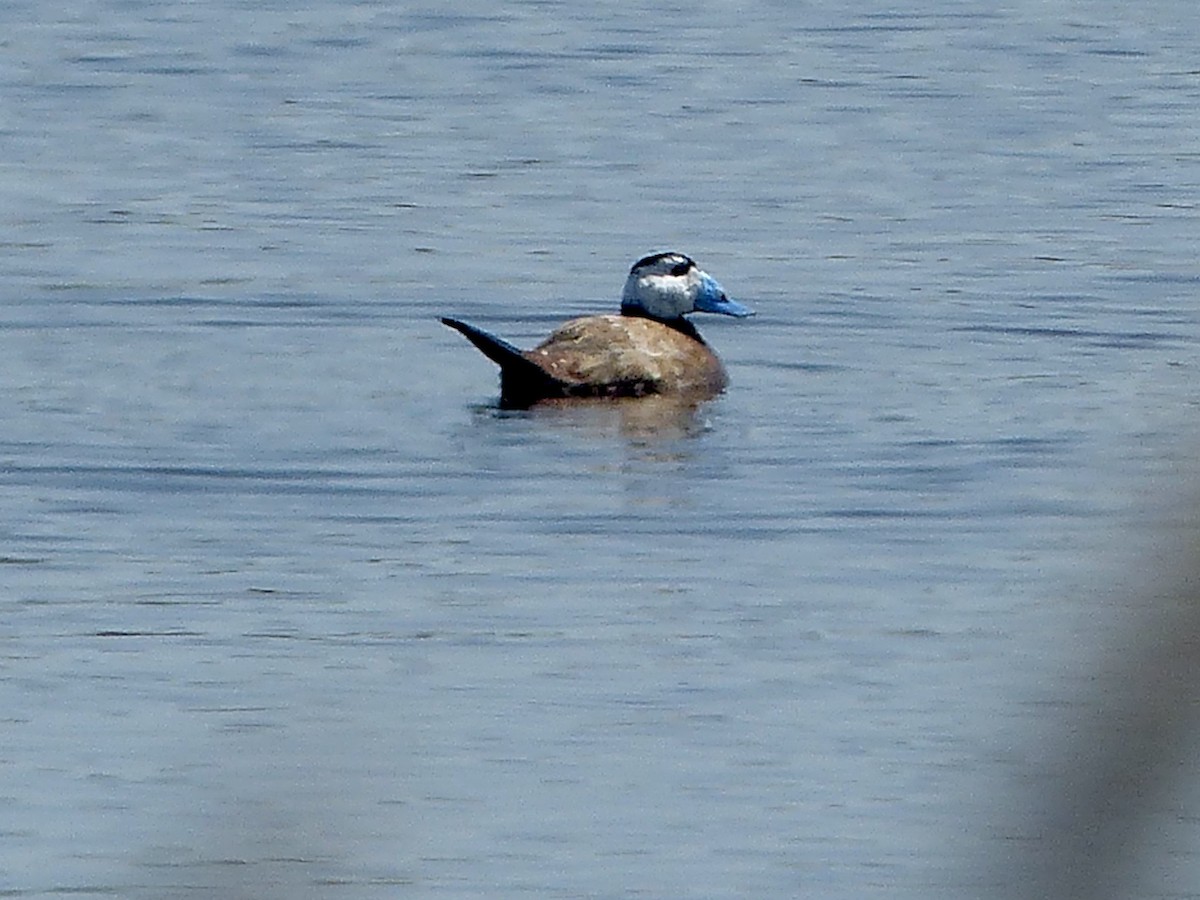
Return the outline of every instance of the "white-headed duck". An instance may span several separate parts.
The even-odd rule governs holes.
[[[722,287],[683,253],[667,252],[646,256],[632,265],[623,290],[620,315],[595,315],[567,321],[533,350],[526,351],[469,324],[447,317],[440,321],[460,332],[501,368],[501,406],[520,409],[546,399],[584,397],[635,397],[656,394],[675,394],[704,400],[724,390],[728,379],[720,360],[684,315],[697,311],[745,317],[753,311],[728,297]]]

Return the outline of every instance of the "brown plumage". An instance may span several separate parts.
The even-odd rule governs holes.
[[[523,351],[465,323],[444,317],[443,322],[461,332],[501,367],[501,405],[522,408],[543,399],[574,397],[632,397],[669,393],[704,399],[717,395],[728,384],[724,366],[690,323],[682,319],[670,324],[635,315],[601,315],[568,320],[533,350]]]

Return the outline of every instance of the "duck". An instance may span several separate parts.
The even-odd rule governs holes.
[[[531,350],[522,350],[508,341],[458,319],[443,316],[440,322],[461,333],[501,369],[501,408],[520,409],[548,400],[583,398],[620,398],[668,395],[706,400],[725,390],[729,379],[720,360],[686,316],[697,311],[743,318],[754,314],[752,310],[729,297],[720,284],[685,254],[671,251],[650,254],[637,260],[630,269],[623,288],[619,314],[592,315],[567,321]]]

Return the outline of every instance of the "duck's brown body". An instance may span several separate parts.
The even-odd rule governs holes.
[[[644,317],[624,315],[600,315],[576,319],[565,323],[536,348],[523,355],[557,380],[583,393],[608,396],[636,396],[665,393],[717,393],[726,386],[727,377],[719,359],[685,319],[670,325]]]
[[[692,325],[683,318],[669,324],[640,316],[623,314],[584,317],[566,322],[535,348],[524,352],[478,329],[452,319],[442,320],[468,337],[482,351],[501,366],[501,404],[521,408],[545,399],[573,397],[633,397],[657,394],[672,394],[703,399],[717,395],[726,386],[727,376],[721,362]]]

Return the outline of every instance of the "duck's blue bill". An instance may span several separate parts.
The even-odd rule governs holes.
[[[729,298],[724,290],[716,280],[707,275],[701,277],[702,289],[695,301],[695,308],[699,311],[729,315],[737,317],[744,317],[754,315],[753,310]]]

